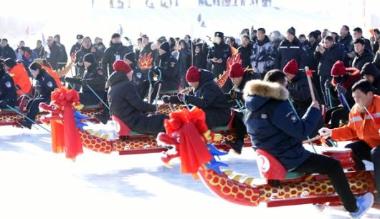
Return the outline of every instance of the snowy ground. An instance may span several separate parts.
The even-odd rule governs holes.
[[[40,219],[81,218],[163,218],[167,219],[176,218],[260,218],[301,218],[330,218],[339,219],[348,218],[343,211],[335,209],[328,209],[321,213],[314,207],[310,205],[275,208],[260,207],[256,208],[239,206],[224,201],[214,196],[198,181],[194,181],[191,176],[180,175],[178,163],[171,169],[164,168],[160,162],[160,154],[125,156],[99,154],[87,151],[74,162],[66,159],[61,155],[51,154],[50,149],[50,137],[42,130],[28,130],[9,127],[0,127],[0,218],[9,219],[15,218],[20,219],[36,218]],[[223,160],[228,162],[232,169],[252,175],[257,176],[254,154],[250,149],[246,149],[242,156],[230,155]],[[365,218],[380,218],[380,210],[371,210]]]

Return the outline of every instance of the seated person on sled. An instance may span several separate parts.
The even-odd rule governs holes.
[[[253,74],[245,71],[240,63],[236,63],[231,66],[229,73],[229,80],[225,83],[229,83],[233,84],[228,87],[232,87],[231,88],[227,95],[228,101],[232,107],[238,109],[238,111],[234,113],[232,120],[232,126],[235,130],[235,141],[230,143],[231,147],[237,154],[241,153],[244,142],[244,138],[247,133],[245,125],[243,121],[243,114],[240,110],[244,107],[243,90],[246,83],[254,78]]]
[[[289,171],[303,172],[308,174],[315,173],[326,174],[329,178],[338,195],[339,195],[345,208],[354,217],[360,216],[373,205],[373,195],[369,193],[357,198],[355,198],[350,188],[345,175],[339,161],[325,156],[309,152],[303,147],[302,143],[313,131],[320,121],[321,113],[318,102],[313,102],[301,119],[297,115],[288,101],[289,93],[285,87],[277,83],[255,80],[247,83],[244,90],[245,100],[245,104],[248,111],[246,122],[247,130],[252,140],[252,144],[256,148],[264,150],[273,156]]]
[[[351,88],[354,83],[358,81],[361,77],[358,69],[354,68],[345,68],[343,61],[337,61],[333,66],[331,70],[331,74],[332,78],[331,84],[336,92],[333,93],[336,95],[340,102],[340,106],[333,107],[326,112],[325,120],[325,124],[329,124],[329,128],[336,128],[340,126],[340,123],[346,123],[348,119],[348,115],[351,108],[354,104],[354,99],[353,101],[352,95]]]
[[[108,101],[110,105],[110,113],[120,119],[132,130],[144,134],[157,134],[160,132],[164,131],[164,120],[167,116],[158,114],[152,115],[146,114],[149,112],[156,112],[156,106],[145,102],[143,100],[138,93],[136,85],[132,82],[133,75],[133,71],[129,65],[122,60],[118,60],[113,65],[114,70],[107,82],[108,92]]]
[[[35,79],[34,96],[27,104],[27,115],[26,115],[29,119],[24,118],[21,122],[21,125],[30,129],[32,125],[32,121],[34,121],[39,111],[39,104],[43,102],[49,104],[51,99],[51,94],[57,86],[55,80],[44,70],[40,64],[33,62],[29,68],[34,79]]]
[[[160,96],[162,95],[169,94],[177,93],[179,86],[179,80],[180,82],[177,66],[177,60],[171,55],[169,43],[164,41],[157,49],[158,55],[159,53],[158,60],[158,64],[149,70],[147,77],[149,83],[144,83],[141,88],[143,93],[147,96],[151,103],[154,101],[151,97],[155,97],[158,91]]]
[[[66,77],[65,79],[67,82],[81,85],[80,100],[81,103],[86,106],[92,105],[96,105],[100,103],[99,96],[102,100],[106,100],[106,94],[105,87],[106,79],[101,68],[98,68],[97,62],[94,54],[88,53],[83,57],[83,61],[85,69],[82,79],[70,78]]]
[[[70,78],[66,78],[66,81],[72,83],[77,84],[81,86],[81,90],[79,94],[80,96],[80,102],[85,106],[101,105],[103,109],[101,113],[94,116],[103,123],[107,123],[109,116],[109,111],[107,107],[103,104],[107,102],[107,96],[105,88],[106,79],[103,73],[103,69],[98,67],[95,55],[91,53],[87,53],[83,58],[83,63],[85,70],[84,74],[82,79]]]
[[[180,93],[176,96],[165,96],[162,98],[165,103],[171,103],[178,104],[182,103],[186,104],[193,105],[200,108],[205,112],[206,116],[206,122],[209,128],[211,129],[222,126],[227,126],[230,118],[230,108],[227,99],[225,95],[219,87],[214,80],[214,77],[212,73],[206,70],[197,68],[193,66],[188,69],[186,76],[186,80],[192,88],[194,90],[189,94],[185,95],[185,94]]]
[[[10,75],[6,73],[2,60],[0,60],[0,110],[3,109],[7,109],[9,105],[11,107],[15,107],[16,105],[17,99],[16,88],[12,79]]]
[[[331,137],[334,140],[341,141],[356,140],[356,141],[345,146],[353,150],[355,165],[356,170],[364,170],[365,166],[362,160],[372,161],[374,164],[374,168],[376,187],[377,191],[376,204],[380,204],[380,197],[379,193],[380,189],[380,135],[379,131],[380,115],[380,97],[373,94],[373,89],[368,81],[364,79],[356,83],[352,88],[352,95],[355,101],[355,104],[352,108],[349,114],[349,120],[348,124],[342,127],[333,129],[323,128],[320,131],[321,136],[327,138]]]
[[[296,60],[292,59],[284,66],[283,71],[286,77],[287,81],[287,85],[286,87],[289,93],[290,98],[298,115],[302,117],[306,112],[312,101],[310,92],[308,87],[308,83],[305,71],[299,70],[298,64]]]

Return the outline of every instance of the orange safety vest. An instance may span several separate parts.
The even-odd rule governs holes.
[[[62,87],[61,79],[59,77],[58,73],[51,68],[47,66],[43,65],[42,66],[42,67],[55,81],[58,88]]]
[[[372,101],[371,105],[367,108],[369,112],[362,113],[358,111],[357,105],[354,105],[349,114],[349,123],[343,127],[337,128],[332,130],[332,138],[339,141],[356,140],[361,140],[367,143],[371,147],[375,147],[380,146],[380,136],[379,132],[380,124],[380,96],[374,95],[373,101]]]
[[[15,84],[19,89],[17,89],[17,95],[20,96],[24,94],[27,94],[31,92],[32,85],[27,71],[22,63],[17,63],[15,66],[10,69],[9,68],[9,73],[13,80]]]

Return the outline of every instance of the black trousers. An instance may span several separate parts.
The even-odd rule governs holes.
[[[39,112],[39,104],[43,102],[48,103],[50,102],[50,100],[46,98],[35,98],[30,101],[27,106],[27,112],[28,110],[27,117],[30,118],[34,122],[37,115]],[[27,119],[25,119],[25,121],[26,123],[31,125],[33,123]]]
[[[339,106],[338,107],[334,107],[330,109],[326,112],[325,119],[325,124],[329,124],[330,122],[330,128],[335,128],[339,127],[340,123],[340,121],[347,121],[349,116],[349,113],[345,107]]]
[[[143,134],[157,135],[159,132],[163,132],[165,131],[164,126],[164,120],[168,118],[166,115],[158,114],[145,114],[147,115],[143,115],[136,117],[134,121],[130,123],[125,123],[129,125],[132,130],[137,132]]]
[[[374,166],[374,171],[376,187],[379,196],[380,188],[380,147],[371,148],[368,144],[363,141],[356,141],[358,142],[351,143],[347,145],[346,144],[346,148],[350,148],[353,152],[353,158],[356,164],[355,168],[359,170],[365,170],[365,166],[363,162],[363,160],[365,160],[373,162]]]
[[[232,123],[234,130],[235,128],[235,133],[236,141],[244,141],[244,138],[247,133],[247,130],[245,125],[243,121],[243,116],[245,116],[241,113],[236,113],[233,119]]]
[[[350,189],[347,179],[344,173],[339,161],[329,157],[313,153],[305,162],[295,169],[296,172],[301,172],[309,174],[314,173],[324,174],[328,176],[335,190],[339,196],[346,210],[350,212],[353,212],[357,210],[356,199],[351,190]]]
[[[100,97],[106,104],[107,102],[107,93],[104,91],[95,91],[98,96],[98,97],[95,94],[90,91],[85,91],[81,93],[79,93],[81,105],[82,104],[86,106],[96,105],[101,104],[103,107],[103,103],[97,98]]]

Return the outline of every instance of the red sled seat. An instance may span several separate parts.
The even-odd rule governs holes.
[[[285,180],[296,179],[301,177],[305,175],[297,172],[288,172],[282,164],[273,156],[264,150],[260,149],[259,148],[256,152],[258,156],[257,157],[257,162],[259,170],[260,173],[262,177],[268,180],[281,180],[279,181]]]
[[[118,134],[119,132],[119,136],[124,137],[131,136],[135,137],[140,136],[144,136],[144,134],[138,133],[131,130],[121,119],[114,115],[112,115],[112,120],[118,124],[119,129]]]

